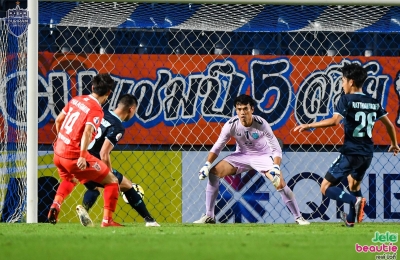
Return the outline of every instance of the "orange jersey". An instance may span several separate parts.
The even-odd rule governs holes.
[[[75,159],[80,157],[80,145],[82,136],[86,125],[89,124],[93,126],[96,131],[93,132],[91,141],[93,140],[104,116],[102,108],[99,102],[91,95],[85,95],[73,98],[63,109],[62,111],[66,116],[59,130],[56,141],[54,144],[54,153],[61,157],[71,159]]]

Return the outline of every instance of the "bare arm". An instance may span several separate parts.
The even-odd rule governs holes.
[[[335,126],[339,124],[342,119],[342,116],[339,114],[334,114],[332,118],[321,120],[323,121],[316,122],[309,124],[302,124],[294,128],[294,131],[298,131],[301,132],[307,130],[311,128],[321,128]]]
[[[55,125],[57,134],[58,134],[64,121],[66,117],[66,113],[65,115],[62,111],[57,117],[55,121]]]
[[[212,152],[209,152],[207,159],[207,163],[208,162],[211,164],[215,161],[218,156],[218,155]]]
[[[380,118],[380,120],[385,126],[388,134],[391,140],[391,145],[389,149],[389,152],[393,152],[394,155],[397,155],[400,151],[400,149],[397,142],[396,131],[393,124],[392,123],[387,116],[384,116]]]
[[[89,144],[91,143],[92,135],[94,131],[94,127],[92,125],[88,124],[86,124],[81,140],[81,144],[80,148],[81,152],[87,151],[85,152],[87,152]]]
[[[77,166],[82,170],[86,169],[87,165],[86,158],[87,153],[88,155],[88,147],[91,141],[92,134],[94,130],[94,128],[92,125],[88,124],[86,124],[81,140],[80,153],[80,157],[79,157],[77,162]]]
[[[100,153],[100,157],[103,162],[108,166],[110,170],[112,170],[112,166],[111,162],[110,153],[114,147],[111,142],[107,139],[106,138],[102,146]]]

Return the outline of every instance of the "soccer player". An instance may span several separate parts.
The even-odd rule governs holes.
[[[354,63],[344,65],[342,69],[342,87],[345,93],[340,98],[335,108],[334,113],[332,118],[309,124],[301,124],[293,129],[300,132],[313,128],[319,128],[337,126],[343,118],[344,125],[344,142],[339,156],[332,164],[328,170],[321,185],[321,193],[331,199],[343,202],[350,205],[349,215],[341,211],[341,217],[347,227],[354,227],[355,221],[362,222],[364,213],[365,200],[362,196],[361,189],[361,183],[364,176],[371,163],[373,156],[373,145],[372,134],[373,126],[378,119],[385,125],[387,132],[391,140],[391,145],[388,150],[396,156],[400,150],[397,141],[395,128],[388,118],[386,112],[378,101],[362,92],[362,87],[367,77],[367,71],[359,64]],[[348,178],[350,194],[336,186],[340,181],[346,177]]]
[[[282,197],[285,203],[293,215],[296,222],[301,225],[306,225],[311,224],[302,217],[302,216],[292,190],[285,183],[280,168],[282,153],[281,147],[270,126],[263,118],[253,115],[255,103],[253,99],[247,95],[241,95],[235,98],[234,103],[237,115],[231,118],[223,127],[220,136],[208,154],[207,161],[198,174],[201,181],[208,176],[209,178],[206,190],[206,213],[198,220],[193,223],[206,224],[216,224],[214,209],[219,187],[219,180],[226,176],[239,174],[253,169],[269,178]],[[211,167],[211,164],[215,161],[225,144],[229,141],[232,136],[236,141],[236,151],[218,162],[215,166]]]
[[[62,110],[55,120],[55,124],[57,133],[57,138],[54,144],[54,163],[57,168],[61,181],[50,209],[48,216],[49,222],[53,224],[57,223],[59,212],[64,199],[71,193],[76,184],[76,179],[83,183],[90,181],[94,181],[100,183],[104,186],[104,212],[101,227],[120,227],[121,225],[113,221],[112,216],[117,204],[118,196],[118,181],[106,164],[88,152],[88,147],[94,138],[102,120],[104,115],[101,105],[105,103],[107,99],[114,87],[114,81],[109,74],[97,74],[92,81],[92,94],[74,97]]]
[[[129,94],[125,94],[120,99],[115,110],[113,111],[104,111],[104,117],[98,130],[95,138],[89,146],[89,153],[94,156],[100,159],[112,170],[110,154],[112,150],[125,133],[125,129],[122,122],[130,120],[134,115],[137,109],[138,102],[134,96]],[[149,213],[140,195],[134,189],[131,182],[119,172],[114,169],[113,174],[117,177],[120,187],[120,189],[124,194],[132,208],[136,210],[144,219],[146,223],[146,227],[156,227],[160,226]],[[92,221],[87,213],[94,204],[100,194],[99,187],[103,188],[102,185],[92,181],[90,181],[84,184],[86,186],[87,190],[84,195],[82,205],[78,205],[76,208],[79,218],[83,226],[92,225]]]

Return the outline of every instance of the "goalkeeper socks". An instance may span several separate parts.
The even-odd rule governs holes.
[[[356,197],[347,193],[338,187],[328,187],[325,192],[325,195],[329,198],[334,200],[343,202],[349,204],[354,207],[354,205],[356,201]]]
[[[296,200],[294,194],[290,188],[286,185],[285,187],[277,191],[280,193],[283,200],[286,205],[290,211],[293,215],[295,220],[300,217],[302,216],[300,211]]]
[[[73,190],[76,184],[70,181],[68,181],[62,180],[57,190],[56,195],[54,201],[60,205],[62,204],[64,200]]]
[[[104,201],[104,215],[110,217],[112,216],[112,212],[114,212],[115,211],[118,199],[118,195],[119,187],[118,183],[112,183],[104,185],[104,195],[103,193]]]
[[[215,214],[214,211],[215,207],[216,199],[218,195],[219,183],[219,177],[215,176],[214,174],[210,173],[209,178],[206,189],[206,215],[212,218],[215,218]]]
[[[146,221],[147,222],[154,222],[154,220],[151,216],[147,209],[145,204],[143,201],[141,196],[136,192],[134,188],[132,188],[125,192],[124,193],[125,196],[132,208],[136,210],[140,216],[144,218]]]
[[[96,190],[86,190],[86,191],[83,198],[82,204],[85,209],[89,212],[90,208],[94,205],[97,200],[98,196],[100,195],[100,191]]]

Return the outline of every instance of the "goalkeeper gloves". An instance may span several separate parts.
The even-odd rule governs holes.
[[[210,162],[206,162],[204,166],[200,169],[199,174],[199,179],[202,180],[203,180],[208,177],[211,164]]]

